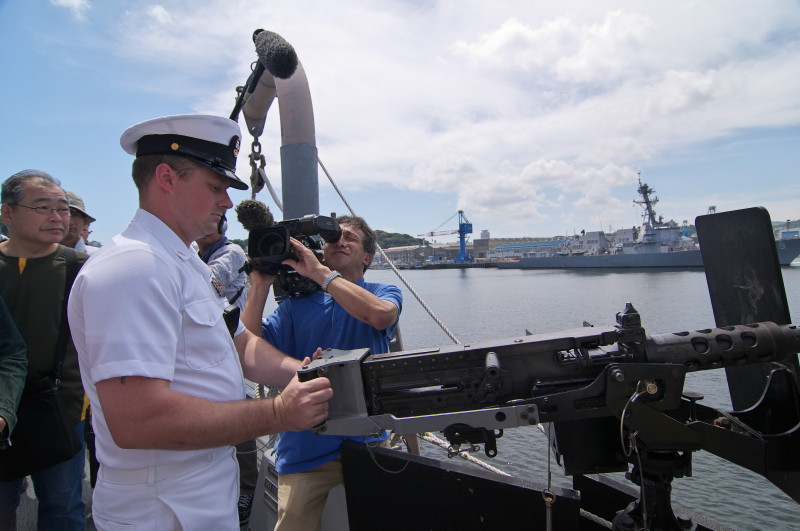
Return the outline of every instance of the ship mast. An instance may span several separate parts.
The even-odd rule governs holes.
[[[655,193],[655,190],[651,188],[646,184],[641,182],[641,172],[638,175],[639,186],[637,190],[643,199],[639,200],[634,199],[633,202],[637,204],[642,205],[645,211],[643,217],[646,216],[651,227],[656,227],[656,215],[653,207],[658,201],[657,197],[650,195]]]

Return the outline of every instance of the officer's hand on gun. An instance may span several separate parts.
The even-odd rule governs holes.
[[[328,402],[333,395],[333,391],[329,379],[324,377],[315,378],[305,382],[300,382],[296,374],[280,394],[272,402],[276,420],[289,431],[300,431],[312,428],[323,423],[328,416]],[[310,363],[310,358],[304,358],[302,365]],[[318,349],[314,354],[315,359],[320,354],[322,350]]]

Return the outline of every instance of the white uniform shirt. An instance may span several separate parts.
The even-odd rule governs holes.
[[[185,462],[208,451],[131,450],[118,448],[111,438],[95,386],[98,381],[125,376],[139,376],[168,380],[172,390],[216,401],[244,399],[242,371],[239,358],[222,316],[227,300],[212,286],[210,269],[158,218],[140,208],[127,229],[102,248],[82,269],[73,286],[69,303],[69,318],[73,339],[78,352],[84,389],[91,401],[98,459],[104,466],[127,469]],[[236,334],[245,331],[240,321]]]

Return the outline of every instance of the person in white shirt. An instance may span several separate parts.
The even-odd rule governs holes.
[[[129,227],[89,260],[75,281],[69,301],[69,321],[79,357],[82,380],[92,408],[99,472],[93,496],[93,520],[97,529],[115,529],[124,526],[146,529],[239,529],[237,509],[238,473],[233,444],[269,433],[308,429],[324,421],[332,391],[326,377],[300,383],[295,372],[310,361],[289,358],[264,340],[245,329],[238,319],[226,322],[223,311],[227,304],[224,291],[205,263],[190,248],[191,242],[213,231],[232,204],[227,188],[248,189],[234,173],[240,135],[238,124],[226,118],[201,115],[159,117],[130,127],[119,140],[125,151],[136,156],[132,175],[139,192],[139,207]],[[256,382],[287,387],[274,399],[245,400],[242,376]]]

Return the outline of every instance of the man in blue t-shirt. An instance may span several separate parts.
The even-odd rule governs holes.
[[[276,277],[255,271],[250,274],[250,294],[241,319],[246,327],[254,332],[260,331],[265,339],[290,356],[302,358],[317,347],[348,350],[367,347],[374,353],[386,353],[402,307],[402,293],[397,286],[365,282],[364,273],[369,266],[376,250],[376,235],[361,217],[340,216],[337,220],[342,230],[340,240],[323,246],[324,263],[320,262],[312,251],[292,238],[292,248],[298,259],[284,261],[299,273],[321,285],[321,290],[310,295],[285,299],[265,321],[261,320],[270,287]],[[309,430],[301,432],[283,432],[276,447],[279,482],[277,531],[320,529],[321,517],[329,490],[343,482],[339,447],[344,440],[386,440],[386,432],[375,438],[316,435]]]

